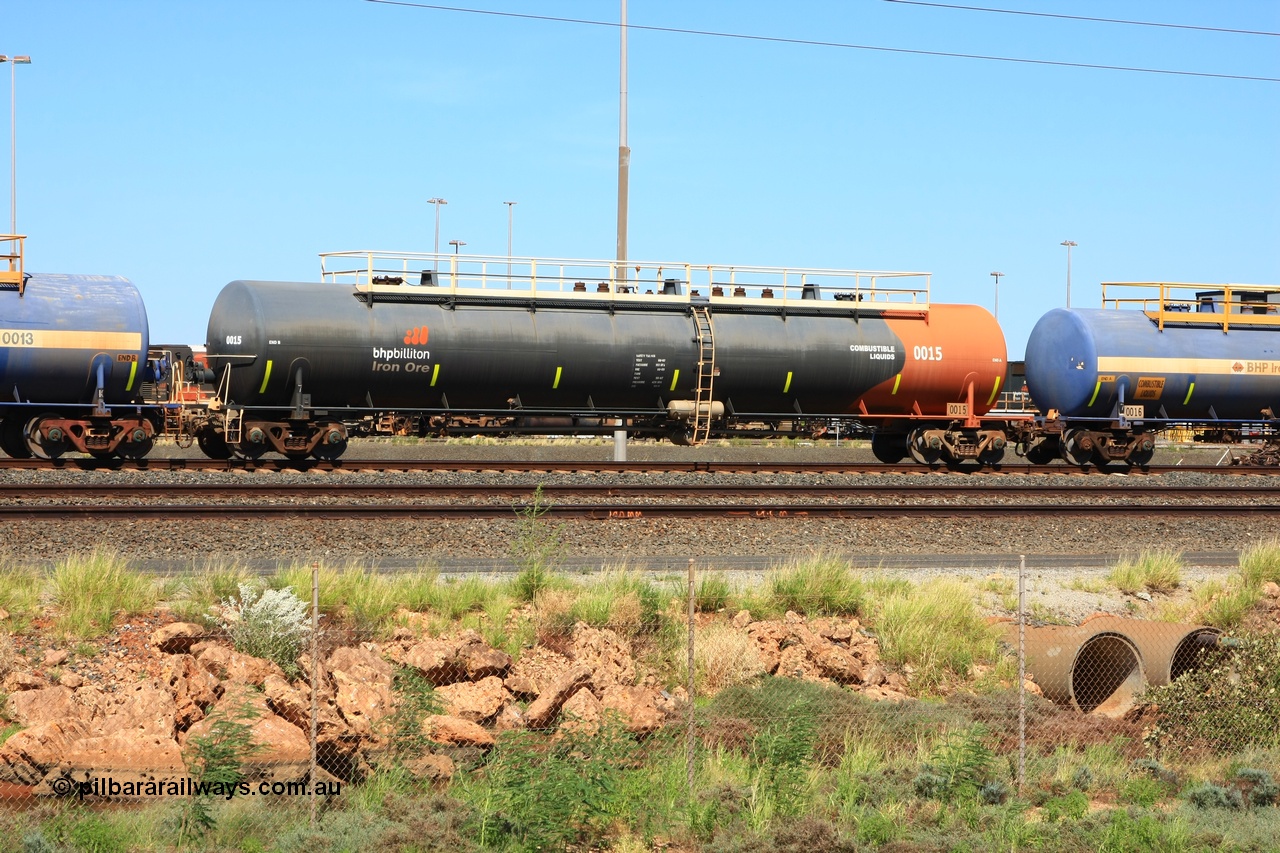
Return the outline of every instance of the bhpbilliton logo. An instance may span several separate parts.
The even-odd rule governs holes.
[[[408,331],[404,337],[403,342],[408,345],[425,345],[428,341],[428,327],[416,327]]]

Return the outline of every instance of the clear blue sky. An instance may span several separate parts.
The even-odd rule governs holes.
[[[440,240],[464,239],[468,253],[505,254],[508,200],[515,200],[515,254],[607,259],[615,250],[619,85],[617,28],[337,0],[180,2],[176,0],[11,0],[0,14],[0,53],[32,55],[33,65],[18,67],[18,231],[28,234],[28,270],[118,274],[137,282],[147,301],[154,341],[203,343],[208,312],[221,286],[237,278],[317,279],[319,252],[349,249],[432,250],[434,196],[445,197]],[[629,36],[630,257],[643,260],[933,271],[935,301],[992,304],[992,271],[1001,271],[1000,316],[1014,359],[1039,315],[1065,302],[1065,240],[1074,239],[1072,303],[1097,306],[1100,280],[1280,283],[1280,84],[890,53],[635,29]],[[1113,24],[906,5],[879,0],[629,0],[630,24],[946,52],[1280,78],[1280,38]],[[975,6],[1280,32],[1277,0],[990,1]],[[472,8],[617,22],[618,0],[473,0]],[[5,108],[10,65],[0,65]],[[9,154],[7,108],[0,151]]]

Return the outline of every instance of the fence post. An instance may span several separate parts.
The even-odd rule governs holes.
[[[1025,634],[1026,621],[1025,608],[1025,555],[1020,555],[1018,582],[1018,676],[1019,680],[1018,733],[1018,760],[1017,783],[1018,793],[1022,793],[1025,783],[1026,759],[1026,694],[1025,681],[1026,677]]]
[[[695,560],[689,559],[687,574],[688,645],[687,650],[687,690],[688,712],[686,736],[686,765],[688,791],[692,802],[694,787],[695,742],[694,691],[695,650]]]
[[[319,571],[319,562],[313,562],[312,571],[311,641],[310,648],[311,665],[310,680],[311,703],[309,743],[310,747],[310,767],[309,771],[310,791],[310,826],[313,831],[316,827],[317,813],[317,804],[316,791],[318,758],[317,751],[318,717],[318,669]]]

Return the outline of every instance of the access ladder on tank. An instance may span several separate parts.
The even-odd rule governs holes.
[[[713,327],[709,308],[705,306],[693,306],[692,311],[698,334],[699,353],[698,372],[694,401],[694,410],[691,425],[691,443],[695,445],[703,444],[708,440],[712,420],[713,382],[715,371],[715,347]]]

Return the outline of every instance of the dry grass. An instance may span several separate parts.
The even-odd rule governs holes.
[[[722,622],[715,622],[698,631],[694,651],[694,673],[696,694],[703,697],[712,696],[729,687],[746,683],[765,672],[755,641],[744,632]],[[681,674],[681,684],[687,679],[687,658]]]
[[[1133,595],[1144,590],[1152,593],[1165,594],[1172,592],[1180,586],[1183,563],[1181,553],[1169,551],[1145,551],[1135,560],[1126,558],[1119,563],[1109,575],[1109,580],[1123,593]]]

